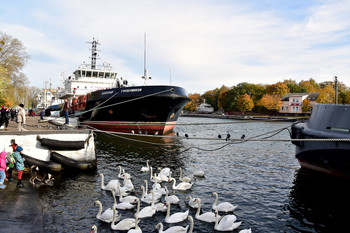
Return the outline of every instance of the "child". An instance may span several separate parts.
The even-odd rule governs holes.
[[[11,152],[7,152],[6,160],[7,166],[7,168],[5,172],[6,176],[6,178],[10,181],[14,180],[12,178],[12,172],[14,165],[15,161],[12,153]]]
[[[17,146],[16,150],[17,151],[13,153],[13,156],[15,160],[16,168],[18,172],[18,181],[17,186],[20,187],[24,187],[24,186],[21,181],[23,173],[24,167],[24,160],[21,155],[20,152],[24,150],[23,149],[21,146]]]
[[[6,176],[5,175],[5,171],[7,166],[6,165],[6,157],[7,153],[4,151],[0,153],[0,188],[3,189],[7,186],[5,184],[4,186],[4,181]]]

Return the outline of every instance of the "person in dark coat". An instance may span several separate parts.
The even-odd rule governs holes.
[[[1,116],[0,121],[0,128],[5,122],[5,129],[6,131],[9,123],[8,118],[8,112],[5,106],[6,105],[2,105],[2,107],[0,111]]]

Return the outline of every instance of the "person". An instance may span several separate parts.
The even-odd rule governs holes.
[[[65,116],[65,124],[67,124],[68,126],[69,122],[68,112],[69,110],[69,104],[67,99],[65,99],[64,102],[65,102],[63,110],[64,110]]]
[[[1,115],[0,122],[0,128],[5,122],[5,129],[6,131],[9,123],[8,118],[8,112],[5,106],[6,105],[2,105],[2,107],[0,111]]]
[[[5,173],[6,167],[7,169],[6,162],[6,157],[7,153],[4,151],[0,153],[0,188],[3,189],[7,186],[5,184],[4,186],[4,181],[6,176]]]
[[[25,105],[21,104],[20,103],[17,117],[17,122],[18,126],[17,124],[18,131],[25,131],[27,130],[22,127],[26,124],[26,118],[25,113],[24,106]]]
[[[17,151],[13,153],[13,155],[15,162],[16,168],[18,172],[18,181],[17,186],[20,187],[24,187],[24,186],[21,181],[22,179],[23,172],[24,168],[24,160],[21,155],[20,153],[24,150],[23,149],[21,146],[17,146],[16,150]]]
[[[8,153],[7,156],[7,165],[8,169],[9,170],[5,171],[7,179],[10,181],[14,180],[12,178],[12,173],[15,161],[14,156],[13,158],[13,153]],[[13,139],[10,141],[11,143],[10,147],[12,147],[12,151],[15,152],[18,145],[16,144],[15,139]]]
[[[42,108],[40,114],[40,120],[44,120],[44,117],[43,119],[44,115],[44,108]]]

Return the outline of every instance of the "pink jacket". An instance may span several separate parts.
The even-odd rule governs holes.
[[[4,151],[0,153],[0,171],[5,171],[7,166],[6,163],[6,157],[7,153]]]

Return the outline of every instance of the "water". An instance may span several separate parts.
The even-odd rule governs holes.
[[[149,173],[141,173],[140,168],[145,165],[148,158],[152,167],[170,167],[173,171],[173,176],[178,178],[180,166],[185,176],[191,176],[194,169],[193,164],[198,169],[206,172],[206,178],[197,178],[191,190],[185,192],[177,191],[176,195],[181,199],[180,205],[171,205],[171,213],[184,211],[188,208],[184,201],[186,196],[199,197],[202,201],[202,211],[210,211],[214,199],[211,195],[213,191],[218,193],[220,202],[226,201],[238,206],[234,213],[242,224],[235,232],[249,227],[254,232],[348,232],[347,218],[350,207],[348,185],[347,181],[335,179],[300,168],[294,156],[294,146],[289,142],[250,142],[227,145],[225,140],[195,140],[191,138],[216,138],[219,133],[225,138],[228,132],[232,138],[240,138],[243,133],[248,138],[290,126],[288,122],[255,122],[231,121],[237,124],[221,124],[193,125],[197,123],[227,122],[228,120],[180,117],[178,124],[193,124],[174,127],[180,135],[189,134],[189,139],[161,140],[148,140],[144,143],[98,134],[96,141],[98,164],[96,172],[62,174],[56,178],[54,187],[41,187],[39,191],[44,213],[44,227],[46,232],[89,232],[93,224],[97,225],[99,232],[111,232],[110,225],[99,221],[95,216],[98,210],[94,204],[94,200],[101,200],[104,209],[113,205],[113,199],[110,192],[101,190],[99,172],[104,174],[106,183],[111,179],[117,179],[119,165],[132,175],[135,188],[135,196],[142,196],[140,186],[144,184],[143,180],[149,179]],[[165,229],[174,225],[188,225],[187,221],[176,224],[164,224],[165,213],[158,212],[151,218],[142,219],[139,225],[144,232],[156,232],[155,225],[162,221]],[[216,232],[212,223],[201,222],[195,219],[194,232]],[[288,131],[285,130],[272,138],[289,138]],[[123,217],[133,217],[133,211],[120,211]],[[197,210],[190,209],[190,213],[193,217]],[[171,184],[164,184],[171,190]],[[141,208],[147,205],[141,202]]]

